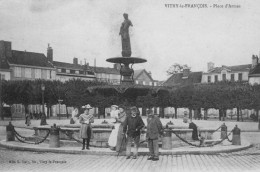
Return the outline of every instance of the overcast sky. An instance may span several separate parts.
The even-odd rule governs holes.
[[[166,70],[174,63],[186,64],[191,67],[191,71],[206,71],[207,67],[207,62],[211,61],[215,63],[215,66],[230,65],[250,64],[252,54],[259,55],[260,47],[260,0],[254,0],[141,0],[72,0],[0,0],[0,40],[11,41],[13,50],[24,50],[34,52],[46,53],[48,42],[54,50],[54,60],[59,61],[72,63],[74,57],[80,58],[78,60],[86,61],[93,65],[96,57],[97,66],[112,67],[112,65],[104,60],[108,58],[121,56],[121,40],[119,35],[119,31],[123,18],[122,14],[125,12],[129,14],[129,18],[132,22],[133,26],[130,30],[132,49],[132,56],[139,57],[147,59],[147,63],[133,66],[137,69],[145,68],[147,71],[151,71],[154,79],[159,80],[163,80],[167,78]],[[189,9],[165,8],[165,3],[204,3],[209,5],[218,4],[238,4],[242,8],[234,9],[216,9],[212,8],[204,9]]]

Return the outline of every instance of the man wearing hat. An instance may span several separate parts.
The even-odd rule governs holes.
[[[84,106],[81,107],[84,109],[84,113],[79,116],[79,121],[81,125],[80,130],[79,136],[83,139],[83,145],[82,150],[84,150],[85,148],[85,144],[87,140],[87,144],[86,149],[90,149],[89,148],[89,144],[91,137],[93,137],[92,129],[91,124],[92,123],[94,122],[94,116],[91,114],[89,114],[89,110],[93,108],[88,104]]]
[[[152,160],[155,161],[159,160],[159,147],[158,142],[159,136],[163,134],[163,129],[162,124],[159,118],[152,113],[154,112],[150,109],[148,109],[147,112],[148,116],[147,121],[147,132],[146,136],[148,141],[148,144],[150,155],[148,158],[148,160]]]
[[[131,154],[131,146],[132,142],[134,142],[134,146],[133,159],[136,159],[137,157],[138,150],[140,138],[140,130],[145,126],[143,121],[138,112],[137,106],[136,108],[135,106],[130,108],[130,115],[127,116],[125,122],[124,121],[123,133],[124,135],[127,131],[127,143],[126,154],[127,158],[125,159],[129,159]]]

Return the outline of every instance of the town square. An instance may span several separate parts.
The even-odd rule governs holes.
[[[160,2],[153,0],[127,2],[114,0],[111,2],[101,1],[69,1],[65,0],[49,1],[31,0],[23,1],[15,0],[7,1],[0,1],[1,10],[0,57],[0,163],[2,171],[150,171],[260,171],[260,64],[259,60],[260,44],[260,15],[257,1],[247,2],[239,0],[235,3],[239,8],[214,8],[215,3],[232,3],[220,1],[216,2],[206,1],[202,3],[208,8],[180,8],[183,4],[194,7],[199,3],[184,2],[176,0],[171,8],[167,8],[167,2]]]

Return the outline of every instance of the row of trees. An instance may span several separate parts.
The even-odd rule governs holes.
[[[176,86],[170,89],[170,93],[161,93],[155,94],[151,93],[145,96],[139,96],[130,104],[134,104],[138,107],[142,107],[143,110],[147,108],[156,107],[160,107],[160,114],[163,118],[164,114],[163,108],[168,107],[175,107],[175,118],[177,118],[177,109],[185,107],[191,110],[200,110],[202,107],[207,115],[207,109],[214,108],[220,110],[219,118],[225,115],[226,110],[229,109],[237,108],[239,113],[241,109],[260,109],[260,86],[256,85],[252,86],[246,83],[240,82],[217,82],[219,83],[200,84],[181,86]],[[32,81],[28,80],[18,81],[2,81],[2,89],[1,98],[2,102],[10,105],[15,104],[22,104],[26,107],[31,104],[42,104],[42,94],[41,85],[45,84],[44,98],[44,102],[49,110],[47,114],[51,114],[51,106],[58,104],[58,99],[62,99],[64,104],[67,106],[80,107],[88,103],[100,109],[100,114],[103,114],[105,107],[108,107],[113,104],[122,104],[122,96],[115,95],[107,97],[99,94],[92,94],[87,90],[91,86],[95,86],[106,85],[106,83],[95,81],[84,81],[75,79],[66,82],[54,81],[36,80]],[[239,120],[239,115],[237,115],[237,120]],[[144,112],[141,114],[145,114],[145,110]]]

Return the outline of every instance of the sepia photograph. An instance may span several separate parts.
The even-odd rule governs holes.
[[[67,172],[191,172],[260,172],[260,19],[260,0],[156,0],[0,0],[0,169],[4,172],[14,171],[21,172]]]

